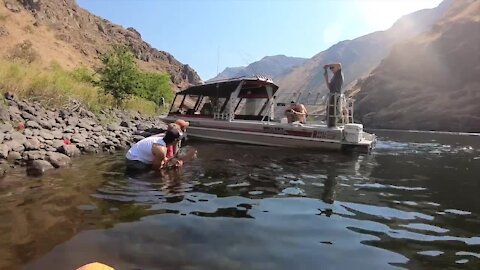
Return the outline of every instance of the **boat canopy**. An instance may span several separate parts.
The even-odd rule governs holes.
[[[280,88],[270,80],[261,78],[240,78],[238,79],[221,81],[208,83],[194,86],[190,87],[185,90],[178,92],[177,95],[204,96],[217,97],[222,98],[226,98],[230,97],[230,94],[235,91],[239,84],[243,82],[241,89],[238,96],[240,98],[268,98],[267,86],[270,86],[274,93]]]

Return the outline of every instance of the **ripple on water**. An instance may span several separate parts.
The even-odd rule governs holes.
[[[455,253],[458,256],[472,256],[477,258],[480,259],[480,253],[469,252],[465,251],[459,251]]]
[[[279,195],[283,195],[300,196],[305,196],[305,191],[303,189],[296,187],[289,187],[284,189],[279,194]]]
[[[462,215],[462,216],[466,215],[470,215],[472,213],[468,211],[464,211],[456,209],[447,209],[442,212],[458,215]]]
[[[428,231],[438,233],[445,233],[449,231],[450,230],[446,229],[436,226],[422,223],[411,223],[407,224],[402,224],[399,226],[404,227],[411,229],[423,231]]]
[[[435,250],[431,250],[427,251],[420,251],[416,253],[421,255],[434,257],[439,256],[443,254],[444,254],[444,252]]]

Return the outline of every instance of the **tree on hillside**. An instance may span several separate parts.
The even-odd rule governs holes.
[[[115,46],[113,50],[104,54],[102,54],[100,58],[103,64],[97,71],[100,76],[99,85],[106,94],[110,94],[114,97],[117,107],[121,106],[123,100],[136,93],[139,72],[136,65],[133,55],[129,49],[123,46]]]
[[[138,80],[139,80],[136,94],[141,97],[148,100],[154,102],[157,106],[164,105],[164,103],[170,103],[173,99],[173,91],[170,84],[170,79],[167,74],[157,73],[145,72],[139,74]]]

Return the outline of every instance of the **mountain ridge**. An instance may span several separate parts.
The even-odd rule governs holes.
[[[274,55],[272,56],[266,56],[261,59],[250,64],[246,66],[240,67],[226,67],[223,71],[213,78],[207,81],[213,81],[233,78],[240,77],[246,77],[259,75],[273,78],[284,75],[300,65],[306,60],[305,58],[295,57],[291,57],[284,55]]]
[[[324,82],[323,73],[323,65],[332,62],[341,62],[345,76],[344,87],[349,88],[349,84],[353,83],[357,79],[369,73],[388,54],[391,47],[396,43],[409,38],[429,29],[443,14],[448,8],[452,1],[446,0],[436,8],[420,10],[402,17],[393,24],[388,30],[375,32],[350,40],[341,41],[314,56],[285,76],[276,79],[280,87],[278,95],[278,99],[282,101],[287,101],[291,99],[297,99],[300,94],[300,101],[307,103],[312,101],[304,99],[307,96],[318,96],[316,95],[308,95],[308,93],[319,93],[323,95],[327,92],[327,88]]]

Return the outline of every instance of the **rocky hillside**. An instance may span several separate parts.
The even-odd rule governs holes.
[[[475,132],[480,132],[480,1],[470,0],[463,0],[454,2],[445,16],[427,32],[394,47],[391,53],[360,85],[360,90],[356,96],[356,116],[369,127],[404,129],[437,130]]]
[[[380,63],[381,60],[388,54],[395,43],[403,41],[429,29],[446,11],[451,2],[447,0],[436,8],[418,11],[400,18],[391,28],[385,31],[376,32],[351,40],[343,41],[316,55],[297,68],[287,75],[276,80],[280,87],[279,100],[286,101],[290,100],[296,93],[301,93],[302,97],[316,97],[319,92],[322,94],[328,92],[323,77],[323,65],[332,62],[341,62],[345,75],[345,87],[363,75],[367,74]],[[300,101],[308,103],[308,101],[301,98]]]
[[[290,72],[295,68],[303,64],[307,59],[303,58],[294,57],[290,57],[283,55],[277,55],[273,56],[267,56],[256,62],[252,63],[245,67],[239,67],[227,68],[215,77],[209,81],[241,77],[246,76],[253,76],[257,75],[270,77],[275,78],[282,76]]]
[[[154,70],[168,72],[174,85],[181,88],[193,83],[197,83],[201,81],[197,73],[190,67],[179,62],[169,53],[157,50],[142,40],[140,33],[131,27],[127,29],[92,14],[78,6],[74,0],[1,0],[0,11],[0,56],[5,57],[26,41],[30,42],[34,51],[39,55],[39,62],[48,65],[54,61],[67,68],[71,68],[81,65],[92,67],[99,63],[98,55],[111,49],[111,44],[124,44],[132,49],[140,67],[145,70]]]

